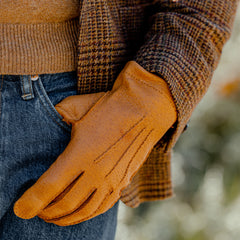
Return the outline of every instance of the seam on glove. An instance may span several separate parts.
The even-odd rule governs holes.
[[[102,201],[97,208],[92,214],[85,218],[78,221],[71,222],[70,225],[74,225],[80,223],[89,219],[90,218],[94,217],[95,213],[99,210],[109,196],[114,192],[112,188]],[[115,188],[118,188],[120,184],[126,176],[127,171],[130,166],[131,163],[136,155],[139,151],[142,146],[146,141],[150,135],[153,131],[155,129],[151,129],[145,138],[143,142],[138,148],[134,155],[131,159],[128,165],[124,175],[118,186]],[[58,221],[64,220],[64,217],[60,219],[56,219],[53,223],[57,224],[57,220]],[[118,198],[117,200],[113,202],[112,206],[120,199]],[[61,224],[61,226],[65,226],[69,225],[69,223],[65,224]],[[126,188],[123,186],[119,193],[121,193],[122,189]],[[77,210],[76,210],[73,212],[77,212]],[[101,211],[100,215],[102,213]],[[133,175],[134,177],[134,174]]]
[[[123,153],[115,164],[105,177],[106,178],[108,177],[118,164],[122,159],[129,149],[133,144],[136,140],[146,128],[147,127],[144,127],[131,142],[124,152]]]
[[[139,151],[140,149],[147,140],[151,134],[154,130],[155,129],[151,129],[145,138],[142,143],[138,148],[132,157],[128,164],[124,174],[121,180],[120,181],[118,187],[120,184],[124,179],[127,174],[128,168],[129,170],[130,165],[134,159],[136,155]],[[132,176],[133,177],[135,174],[132,175]],[[120,193],[122,190],[121,188]],[[138,169],[137,170],[138,172]]]
[[[96,158],[95,158],[94,162],[97,163],[101,161],[102,160],[98,158],[100,158],[112,148],[128,133],[141,122],[143,121],[146,116],[144,116],[139,120],[132,126],[115,142],[110,146],[102,153]]]
[[[136,77],[136,76],[131,73],[130,73],[126,71],[127,76],[128,75],[135,80],[136,80],[149,87],[163,95],[169,100],[169,104],[175,109],[176,109],[176,107],[173,102],[173,99],[166,93],[164,93],[166,92],[161,90],[157,88],[156,88],[149,84],[144,81],[137,78]],[[171,95],[170,91],[169,94]],[[164,81],[163,79],[162,81]]]
[[[73,177],[69,182],[69,183],[64,186],[54,195],[52,199],[54,199],[61,194],[66,187],[67,186],[69,186],[77,177],[78,179],[79,173],[78,175]],[[44,208],[39,209],[39,213],[40,212],[46,207],[42,207]],[[50,201],[47,203],[46,204],[47,207],[49,203],[50,204],[52,200]],[[80,171],[81,173],[80,174],[85,171]]]
[[[74,214],[78,212],[83,206],[86,201],[91,201],[90,197],[93,196],[91,195],[97,191],[96,189],[89,197],[89,193],[87,196],[88,196],[86,200],[82,203],[74,210],[69,211],[67,214],[62,215],[58,215],[53,218],[48,218],[50,219],[44,218],[43,219],[51,222],[55,222],[60,221],[72,214]],[[129,168],[136,155],[147,140],[153,131],[155,129],[151,129],[144,139],[140,146],[139,146],[129,162],[124,174],[122,178],[116,188],[118,188],[126,176]],[[92,214],[85,218],[80,221],[72,222],[71,225],[79,223],[85,221],[93,216],[99,209],[103,204],[105,201],[114,191],[112,188],[97,208]],[[125,186],[123,186],[121,190],[118,192],[120,193]],[[145,128],[140,132],[141,133]],[[117,198],[117,200],[115,202],[119,200]],[[134,173],[133,176],[135,175]],[[68,225],[70,224],[65,224]],[[140,135],[139,133],[138,135]],[[119,195],[120,197],[120,194]]]
[[[69,112],[65,111],[66,110],[61,107],[62,106],[57,106],[55,107],[57,111],[59,108],[65,115],[66,117],[67,115],[67,120],[66,118],[62,116],[63,117],[62,121],[65,121],[67,123],[74,124],[72,123],[77,121],[75,120],[73,114],[71,113],[70,115]]]
[[[108,92],[105,92],[105,94],[99,98],[95,104],[85,113],[87,114],[83,114],[85,115],[81,117],[78,121],[82,120],[91,112],[96,108],[96,106],[100,104],[106,96],[110,94],[110,91],[106,91]]]

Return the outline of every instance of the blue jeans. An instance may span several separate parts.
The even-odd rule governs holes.
[[[90,240],[114,240],[117,221],[118,202],[109,211],[94,218],[79,224],[71,226],[63,227],[48,223],[37,217],[29,220],[24,220],[15,216],[13,212],[13,204],[48,168],[65,148],[70,140],[71,132],[71,126],[64,122],[53,106],[68,96],[77,94],[76,90],[77,82],[77,76],[76,72],[64,72],[66,73],[46,74],[41,74],[35,77],[28,75],[0,75],[0,240],[30,240],[35,239],[48,240],[75,240],[79,239]]]

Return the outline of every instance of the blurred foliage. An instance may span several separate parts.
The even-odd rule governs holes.
[[[224,48],[223,54],[219,65],[214,75],[212,84],[208,92],[196,109],[190,121],[190,126],[186,132],[182,135],[174,149],[172,164],[172,173],[175,196],[170,199],[142,204],[137,209],[132,209],[120,204],[119,219],[116,240],[230,240],[234,240],[239,239],[240,233],[240,120],[240,70],[239,66],[240,60],[240,7],[239,9],[231,39]]]

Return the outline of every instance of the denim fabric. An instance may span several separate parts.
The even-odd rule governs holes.
[[[77,93],[76,91],[77,77],[76,72],[64,72],[66,73],[46,74],[42,74],[35,78],[29,75],[0,75],[0,240],[24,240],[28,239],[55,240],[70,240],[74,239],[95,240],[114,240],[117,218],[118,202],[107,212],[92,219],[76,225],[64,227],[60,227],[53,224],[46,223],[37,217],[29,220],[24,220],[15,216],[13,212],[13,204],[48,168],[65,148],[70,140],[71,132],[71,126],[61,120],[62,118],[53,106],[66,97]]]

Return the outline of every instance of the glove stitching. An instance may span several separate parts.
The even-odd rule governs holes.
[[[133,144],[136,140],[146,128],[147,127],[144,127],[131,142],[130,144],[120,157],[113,167],[108,173],[105,177],[106,179],[116,167],[118,164],[122,159],[129,149]]]
[[[117,187],[116,186],[116,190],[121,184],[126,176],[131,163],[132,163],[136,155],[147,140],[153,131],[155,129],[151,129],[144,139],[143,141],[137,149],[136,151],[129,162],[126,169],[124,174]],[[59,215],[53,218],[49,219],[45,218],[44,220],[49,220],[54,223],[55,222],[62,220],[66,217],[75,213],[80,210],[78,209],[81,208],[82,204],[84,204],[85,203],[81,203],[79,207],[79,204],[78,206],[75,210],[70,212],[70,210],[68,213],[61,216],[62,215]],[[85,218],[80,220],[81,221],[72,222],[71,225],[79,223],[84,221],[92,217],[98,210],[103,204],[106,198],[110,196],[113,192],[113,189],[111,189],[104,199],[100,204],[96,210],[89,216]],[[140,131],[140,133],[145,129],[145,128]],[[88,199],[83,202],[86,202],[89,198],[88,196]],[[89,202],[91,200],[90,198]],[[140,135],[139,133],[138,136]],[[125,187],[124,185],[123,188]],[[121,189],[120,192],[122,191]],[[133,175],[134,177],[134,174]]]
[[[117,187],[118,188],[125,178],[132,162],[134,161],[135,157],[140,150],[151,134],[153,130],[153,128],[147,135],[132,157],[129,163],[128,164],[124,174],[122,178]],[[144,116],[137,122],[128,130],[112,145],[94,160],[94,162],[100,162],[99,158],[100,158],[117,144],[122,138],[136,126],[146,117]],[[146,128],[143,128],[137,135],[130,144],[121,156],[114,166],[110,171],[105,177],[107,177],[115,168],[129,149],[133,144],[136,140]],[[133,76],[133,75],[128,73],[129,76],[147,86],[160,93],[165,95],[166,94],[162,91]],[[77,221],[71,224],[74,224],[78,222],[81,222],[95,214],[98,210],[104,203],[105,199],[112,194],[113,190],[106,195],[106,196],[95,211],[89,216],[88,217],[81,220],[82,221]],[[64,216],[63,218],[67,217],[72,214],[77,213],[78,210],[82,208],[84,204],[87,200],[86,200],[75,210],[72,212],[62,215]],[[94,106],[102,100],[106,95],[106,94],[98,100]],[[49,219],[54,221],[56,218],[62,217],[58,215],[58,216],[53,219]],[[86,114],[92,110],[91,108]],[[94,195],[93,193],[90,195]],[[89,198],[90,197],[86,198],[89,199]]]
[[[145,116],[143,116],[140,120],[135,123],[129,130],[126,131],[128,132],[123,133],[125,134],[120,137],[122,138],[120,138],[111,146],[98,157],[93,161],[97,163],[101,160],[97,161],[100,158],[106,153],[120,141],[123,137],[135,127],[141,122],[144,120]],[[53,199],[54,199],[61,194],[61,191],[67,186],[65,185],[54,197]],[[71,181],[72,182],[66,185],[69,186],[69,185],[75,180]],[[101,99],[105,96],[106,96],[107,93],[101,98]],[[69,192],[71,190],[70,188]]]
[[[90,218],[94,217],[95,213],[101,208],[107,198],[114,192],[112,188],[102,201],[97,208],[92,214],[87,217],[84,218],[79,221],[70,222],[70,225],[69,223],[65,224],[61,224],[61,226],[64,226],[77,224],[84,221],[88,220]],[[147,140],[153,131],[155,129],[151,129],[145,138],[142,143],[138,148],[131,159],[128,165],[123,177],[122,178],[120,182],[116,188],[118,188],[120,185],[122,181],[123,181],[127,174],[127,172],[134,158],[139,151],[140,149]],[[64,219],[64,218],[52,222],[57,224],[57,221],[60,221]],[[121,189],[120,193],[122,191]],[[124,185],[123,188],[125,187]]]
[[[79,220],[81,221],[76,221],[70,224],[72,225],[85,221],[93,217],[94,217],[94,216],[96,213],[102,206],[107,198],[113,193],[113,189],[112,188],[104,198],[97,208],[92,214],[87,217],[84,217],[86,218]]]
[[[134,159],[136,155],[147,140],[153,131],[155,129],[151,129],[145,138],[142,143],[138,148],[134,154],[129,162],[124,174],[122,178],[119,183],[118,188],[119,186],[126,176],[129,168],[130,166],[130,165]]]
[[[165,93],[161,90],[157,88],[156,88],[142,80],[138,78],[134,75],[132,73],[126,72],[127,76],[128,75],[135,80],[136,80],[147,86],[160,93],[165,95]]]
[[[93,111],[96,107],[97,106],[103,101],[106,96],[110,94],[110,91],[106,91],[108,92],[105,92],[105,94],[99,98],[87,112],[77,121],[78,123],[81,119],[81,122],[87,115]]]
[[[37,213],[36,212],[31,214],[30,217],[28,214],[29,218],[32,218],[36,216],[37,215],[38,217],[38,213],[40,213],[43,209],[44,211],[44,208],[49,205],[52,201],[51,199],[49,202],[48,202],[43,206],[46,206],[39,209]],[[54,194],[52,199],[54,199],[61,194],[63,190],[65,187],[66,186],[62,187],[55,195]],[[14,210],[19,212],[18,213],[22,215],[24,212],[24,216],[25,215],[30,213],[26,213],[26,211],[22,211],[18,209],[20,208],[18,208]],[[73,180],[72,180],[68,182],[71,182],[66,185],[68,186],[74,181],[76,177],[74,177]]]
[[[134,128],[141,122],[143,121],[146,116],[144,116],[139,120],[132,126],[114,143],[110,146],[101,154],[96,158],[95,158],[94,162],[96,163],[100,163],[98,162],[102,160],[98,158],[100,158],[105,154],[119,142],[122,138]]]
[[[153,85],[148,84],[144,81],[137,78],[132,74],[128,72],[126,72],[126,74],[133,78],[135,80],[136,80],[149,87],[163,95],[168,99],[171,106],[175,109],[176,109],[175,103],[174,105],[173,102],[172,98],[169,97],[168,94],[167,94],[163,91],[159,89],[152,86]]]

